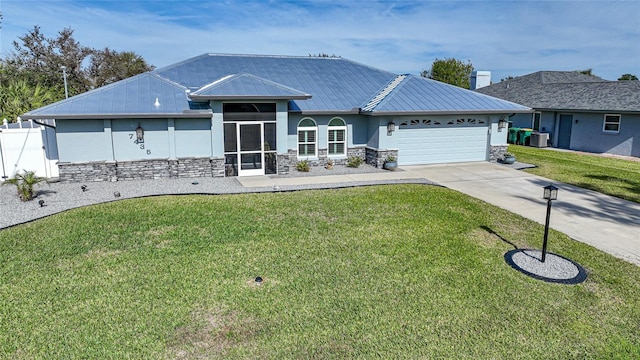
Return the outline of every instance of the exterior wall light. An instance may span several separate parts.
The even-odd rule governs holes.
[[[507,128],[507,121],[503,118],[501,118],[498,123],[498,131],[502,131],[503,129]]]
[[[541,262],[545,263],[546,252],[548,237],[549,224],[550,218],[550,214],[552,201],[557,199],[558,188],[550,184],[550,185],[544,187],[543,198],[547,200],[547,207],[545,227],[542,253]]]
[[[387,135],[391,135],[395,130],[395,123],[393,122],[389,122],[387,125]]]
[[[136,134],[137,142],[140,143],[144,142],[144,132],[143,128],[139,124],[135,131],[136,131]]]

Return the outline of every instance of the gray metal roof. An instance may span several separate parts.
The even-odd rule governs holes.
[[[396,114],[425,112],[432,113],[493,113],[516,112],[531,112],[528,107],[474,92],[455,86],[422,77],[418,77],[409,75],[383,100],[375,107],[374,112],[381,114],[388,113]]]
[[[209,99],[287,99],[291,110],[309,113],[356,112],[365,107],[367,114],[410,113],[489,112],[516,112],[530,110],[525,107],[434,81],[412,76],[401,76],[341,58],[213,54],[205,54],[181,62],[102,87],[27,113],[24,118],[104,118],[134,116],[161,117],[191,116],[195,115],[206,116],[209,112],[197,112]]]
[[[609,81],[596,77],[575,72],[555,72],[543,71],[508,80],[475,90],[478,92],[528,106],[535,109],[544,110],[564,110],[610,112],[640,112],[640,81]]]
[[[216,81],[190,94],[190,97],[194,99],[227,99],[231,98],[238,99],[300,99],[305,100],[311,98],[311,95],[303,92],[250,74],[243,73],[231,75]]]
[[[190,110],[189,104],[186,92],[187,88],[164,79],[152,73],[144,73],[55,103],[32,111],[25,114],[23,118],[71,118],[104,117],[124,117],[134,114],[138,116],[150,116],[148,117],[182,114]]]

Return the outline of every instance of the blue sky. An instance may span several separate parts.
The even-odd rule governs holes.
[[[354,0],[346,1],[238,1],[232,0],[210,1],[150,1],[0,0],[0,9],[3,15],[0,44],[3,55],[12,49],[11,43],[38,24],[46,36],[55,37],[58,31],[66,27],[74,28],[76,40],[86,46],[136,52],[152,64],[161,67],[204,53],[270,54],[303,56],[320,53],[334,54],[374,67],[398,73],[418,74],[421,70],[429,68],[434,59],[452,57],[465,61],[470,59],[476,70],[491,70],[493,82],[510,75],[517,76],[541,70],[579,70],[592,68],[594,73],[606,79],[615,80],[624,73],[640,74],[640,1],[365,1]]]

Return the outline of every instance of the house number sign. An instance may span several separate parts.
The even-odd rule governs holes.
[[[132,139],[134,144],[138,145],[140,150],[146,150],[146,154],[149,155],[151,155],[151,150],[145,147],[144,141],[140,141],[136,139],[136,135],[132,133],[129,134],[129,139]]]

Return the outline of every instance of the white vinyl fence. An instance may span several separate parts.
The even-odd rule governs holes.
[[[8,124],[5,119],[0,127],[0,182],[9,178],[13,178],[17,173],[25,171],[35,171],[37,176],[49,178],[54,178],[59,176],[57,164],[58,160],[58,153],[55,135],[55,128],[37,124],[32,121],[19,122]],[[53,126],[54,121],[41,121]]]

